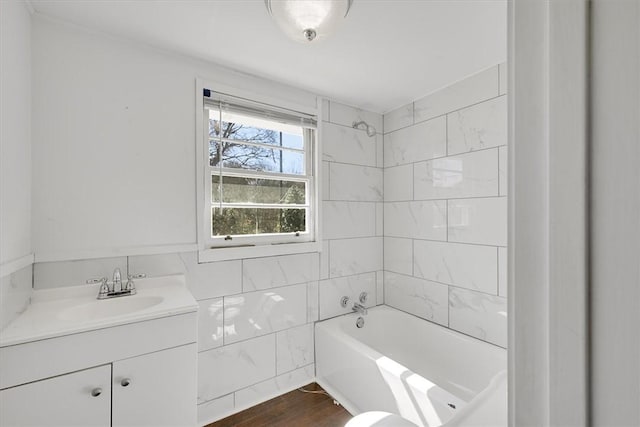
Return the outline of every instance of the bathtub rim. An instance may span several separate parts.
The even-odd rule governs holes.
[[[503,347],[494,343],[490,342],[451,328],[409,312],[386,304],[380,304],[367,309],[374,312],[375,312],[381,309],[400,312],[419,320],[427,322],[431,326],[443,329],[448,333],[455,335],[457,335],[466,340],[477,343],[485,344],[505,352],[505,361],[508,350],[508,347]],[[340,315],[317,321],[314,323],[314,327],[321,327],[326,328],[325,323],[333,322],[337,323],[344,320],[350,316],[356,318],[363,315],[353,312],[351,313],[345,313]],[[379,354],[381,353],[369,346],[363,343],[366,347]],[[340,334],[348,335],[345,331],[341,330]],[[366,326],[366,315],[365,318],[365,328]]]

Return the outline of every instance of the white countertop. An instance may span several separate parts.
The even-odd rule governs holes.
[[[63,315],[67,309],[85,306],[90,307],[95,304],[100,285],[76,286],[34,291],[30,304],[25,311],[0,331],[0,347],[8,346],[115,326],[197,311],[198,305],[186,286],[184,275],[168,276],[135,280],[137,294],[98,301],[97,303],[117,304],[118,299],[128,305],[137,300],[142,302],[146,299],[155,298],[159,301],[157,304],[122,314],[85,319],[81,321],[70,319]]]

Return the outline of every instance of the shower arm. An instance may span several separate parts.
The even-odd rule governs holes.
[[[374,137],[376,134],[376,130],[373,126],[362,120],[360,121],[355,121],[352,123],[352,127],[356,129],[362,129],[360,128],[363,124],[364,125],[364,129],[369,137]]]

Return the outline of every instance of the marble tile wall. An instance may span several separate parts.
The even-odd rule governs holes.
[[[323,163],[325,190],[323,194],[323,224],[324,248],[320,256],[320,267],[318,287],[318,319],[324,319],[350,312],[351,306],[344,308],[340,306],[340,299],[346,295],[354,302],[362,291],[369,294],[367,305],[383,304],[383,245],[384,187],[383,116],[331,101],[325,101],[322,127]],[[376,128],[377,134],[373,137],[367,136],[366,132],[352,127],[353,121],[365,121]]]
[[[507,344],[506,300],[507,156],[506,65],[502,63],[384,115],[384,302],[399,309],[503,347]]]
[[[132,256],[127,258],[128,273],[144,273],[151,277],[172,274],[185,274],[189,288],[199,304],[198,321],[198,423],[203,425],[311,382],[315,375],[313,329],[313,322],[319,319],[318,287],[320,264],[320,253],[310,253],[235,260],[198,264],[196,252],[174,254]]]

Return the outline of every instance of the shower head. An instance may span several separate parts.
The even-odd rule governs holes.
[[[354,121],[352,125],[352,127],[357,129],[361,129],[361,126],[364,126],[363,130],[364,129],[369,137],[374,137],[376,134],[376,128],[371,125],[370,125],[364,121]]]

